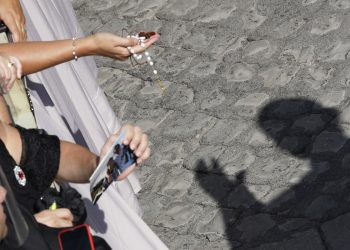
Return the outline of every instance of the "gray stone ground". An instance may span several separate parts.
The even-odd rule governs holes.
[[[146,66],[134,68],[127,62],[116,62],[110,59],[98,58],[100,81],[116,113],[126,122],[133,122],[142,126],[150,136],[153,153],[152,158],[137,171],[144,188],[139,198],[145,211],[144,219],[171,249],[299,249],[350,249],[350,144],[348,139],[350,135],[350,60],[350,0],[128,0],[72,0],[85,33],[108,31],[120,34],[123,28],[133,31],[158,31],[162,38],[152,50],[159,74],[168,89],[163,96],[159,86],[150,82],[151,70]]]

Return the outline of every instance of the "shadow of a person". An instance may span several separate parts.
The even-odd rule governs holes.
[[[270,179],[268,184],[269,188],[264,195],[258,198],[251,191],[251,183],[245,183],[245,173],[241,172],[235,181],[225,175],[218,162],[213,162],[213,166],[208,166],[201,160],[196,167],[197,178],[203,189],[218,202],[220,208],[231,209],[233,214],[225,212],[223,216],[226,227],[226,236],[232,244],[232,249],[238,242],[242,245],[234,249],[349,249],[350,243],[350,180],[350,168],[346,167],[350,159],[350,144],[347,137],[343,132],[338,123],[338,113],[335,109],[323,107],[318,103],[305,99],[296,98],[276,100],[266,105],[258,114],[258,124],[267,137],[272,139],[276,147],[274,151],[277,157],[292,157],[301,162],[310,161],[306,164],[301,163],[294,166],[284,166],[276,164],[276,172],[281,171],[279,179]],[[221,181],[231,186],[231,191],[223,197],[220,191],[205,184],[203,180],[213,175],[220,176]],[[248,171],[253,172],[258,176],[262,169],[264,159],[258,159]],[[305,172],[305,164],[312,165]],[[276,188],[281,191],[275,193]],[[297,181],[292,179],[298,176]]]

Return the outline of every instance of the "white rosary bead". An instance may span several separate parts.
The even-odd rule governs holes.
[[[152,67],[154,64],[151,60],[149,63]]]
[[[157,70],[153,70],[153,72],[156,76],[157,72],[158,74]]]
[[[149,55],[147,58],[148,61],[151,61],[151,57]]]
[[[146,50],[144,54],[147,56],[149,56],[149,52],[147,51]]]

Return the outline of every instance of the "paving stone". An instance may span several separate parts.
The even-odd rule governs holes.
[[[322,225],[322,230],[325,236],[325,240],[328,245],[333,249],[343,250],[348,249],[350,242],[348,224],[349,226],[350,214],[348,213],[327,222]]]
[[[296,218],[298,219],[291,219],[286,222],[278,227],[280,228],[280,229],[287,232],[290,231],[294,231],[298,229],[303,227],[304,226],[310,222],[305,219],[300,219]]]
[[[326,249],[323,244],[320,237],[316,231],[315,230],[311,230],[309,231],[308,231],[291,235],[290,239],[285,240],[281,242],[272,243],[268,244],[264,244],[259,247],[253,249],[255,250],[268,250],[275,249],[292,250],[299,249],[318,250],[322,250]]]
[[[340,60],[345,60],[347,59],[347,55],[350,49],[350,43],[338,40],[326,48],[324,49],[326,50],[321,51],[319,55],[321,60],[323,61],[330,62]]]
[[[315,20],[313,25],[311,31],[312,34],[321,35],[323,35],[334,30],[336,30],[340,27],[342,22],[337,17],[337,16],[333,14],[333,15],[325,17],[320,18]]]
[[[215,107],[223,103],[225,100],[226,99],[224,94],[218,89],[214,89],[212,92],[208,93],[208,96],[202,100],[200,105],[201,109],[205,110],[206,109],[210,109]]]
[[[197,114],[191,114],[179,115],[178,113],[174,112],[161,124],[160,129],[162,130],[165,137],[176,138],[178,139],[181,138],[184,140],[188,140],[191,136],[192,137],[200,136],[202,132],[206,132],[206,127],[211,128],[215,122],[214,118],[199,113]],[[192,124],[192,126],[188,128],[188,124]]]
[[[256,202],[266,195],[267,195],[271,188],[269,185],[252,185],[242,184],[238,186],[229,194],[229,195],[226,202],[228,207],[235,208],[248,208],[255,204]]]
[[[175,199],[179,199],[188,192],[194,180],[194,177],[192,172],[187,171],[184,169],[173,169],[167,176],[163,179],[164,181],[160,187],[160,188],[159,192],[164,195],[166,195]]]
[[[241,238],[244,240],[248,241],[253,240],[257,237],[264,234],[267,230],[271,229],[276,224],[269,214],[258,214],[256,215],[247,217],[243,219],[241,223],[236,228],[242,232],[242,234]],[[253,228],[252,225],[251,227],[252,223],[256,224]]]
[[[250,166],[254,164],[256,158],[255,154],[251,151],[247,149],[248,150],[241,151],[241,147],[229,147],[219,156],[218,161],[220,165],[220,166],[225,167],[224,168],[223,172],[228,175],[235,175],[240,173],[245,170],[249,169]]]
[[[291,35],[296,33],[306,22],[305,21],[302,17],[295,17],[279,25],[275,30],[276,33],[278,38],[284,38]]]
[[[320,134],[316,139],[313,148],[312,153],[319,154],[331,152],[331,153],[335,153],[337,152],[344,146],[347,139],[341,134],[336,132],[329,132],[325,131]]]
[[[207,133],[203,135],[201,142],[202,143],[206,144],[210,144],[217,145],[215,144],[224,145],[231,144],[233,140],[234,140],[247,129],[247,125],[244,121],[236,120],[228,120],[230,121],[224,120],[219,120]]]
[[[166,92],[163,96],[164,107],[174,110],[183,110],[187,112],[190,112],[195,110],[194,103],[193,105],[194,94],[193,89],[190,88],[185,85],[183,85],[177,84],[176,86],[172,85],[171,85],[167,88]]]
[[[308,218],[319,219],[323,218],[329,210],[333,209],[338,205],[332,197],[328,196],[321,196],[315,199],[305,211],[305,214]]]
[[[271,57],[274,52],[274,48],[268,40],[259,40],[257,41],[252,41],[250,42],[245,46],[243,51],[244,57],[255,57],[260,59],[262,57],[267,58],[267,59]]]
[[[224,220],[229,217],[233,219],[229,222],[232,223],[234,222],[237,216],[235,212],[233,210],[227,209],[222,210],[214,209],[216,210],[205,212],[203,218],[200,218],[198,223],[196,227],[196,231],[198,234],[207,235],[207,237],[211,237],[211,241],[213,241],[214,236],[212,235],[217,235],[222,236],[226,234],[226,224],[228,222]],[[225,216],[222,214],[224,213],[228,214]]]
[[[187,14],[190,11],[194,9],[198,6],[199,2],[199,0],[190,1],[190,2],[185,0],[181,0],[179,1],[175,1],[165,6],[165,8],[161,11],[163,11],[168,15],[183,16]]]
[[[217,160],[224,151],[226,149],[222,146],[202,146],[197,150],[190,155],[185,159],[184,164],[187,169],[205,171],[209,172],[210,171],[214,172],[221,171],[220,168],[216,169]]]
[[[340,9],[346,9],[350,8],[350,2],[347,0],[330,0],[329,4],[333,7]]]
[[[348,174],[350,126],[349,107],[350,65],[349,61],[350,41],[348,35],[350,0],[238,0],[204,1],[166,0],[99,0],[95,1],[72,0],[79,21],[85,33],[110,32],[120,35],[123,27],[131,31],[152,30],[161,33],[161,39],[149,50],[154,57],[159,76],[167,90],[164,94],[155,82],[148,66],[132,67],[131,63],[96,57],[99,74],[99,83],[120,120],[141,126],[149,136],[153,155],[137,171],[143,187],[138,199],[145,212],[143,219],[170,249],[235,249],[239,250],[258,249],[330,249],[347,249],[349,244],[347,227],[350,203]]]
[[[201,209],[199,207],[195,207],[189,204],[183,203],[177,202],[179,203],[174,203],[165,211],[157,218],[155,223],[164,227],[171,228],[175,228],[183,226],[189,226],[189,222],[199,213]]]
[[[249,8],[243,13],[242,18],[244,24],[243,27],[244,29],[251,30],[255,29],[261,25],[266,19],[266,16],[263,16],[259,14],[257,10],[255,5]]]
[[[234,2],[226,0],[227,1],[220,1],[220,3],[215,3],[217,2],[208,1],[208,3],[204,5],[202,10],[199,13],[197,21],[199,22],[210,23],[225,19],[231,15],[237,8]]]
[[[242,82],[247,81],[252,79],[255,73],[255,68],[250,65],[243,63],[237,63],[230,68],[227,73],[226,76],[229,81],[236,82]]]
[[[288,69],[285,69],[280,66],[269,67],[266,71],[260,73],[264,80],[264,86],[270,88],[272,88],[280,86],[284,86],[289,83],[294,76],[295,76],[299,69],[299,67],[292,67]]]

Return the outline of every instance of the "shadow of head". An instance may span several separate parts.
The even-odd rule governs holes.
[[[299,98],[291,98],[289,99],[281,99],[273,101],[262,108],[258,116],[258,123],[264,133],[276,143],[281,149],[301,158],[310,157],[310,154],[337,151],[345,139],[338,125],[338,113],[335,109],[322,107],[319,103],[307,99]]]

